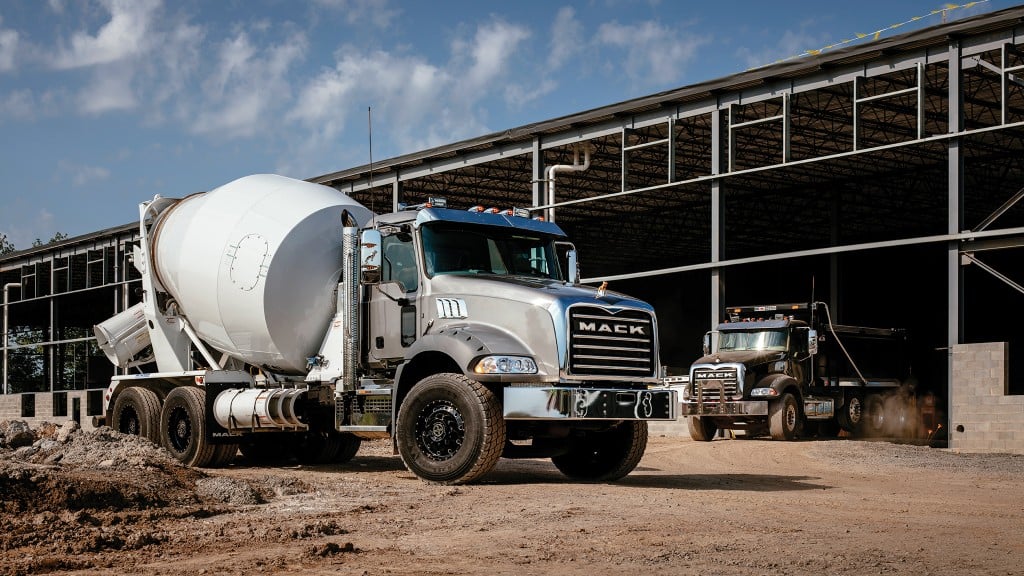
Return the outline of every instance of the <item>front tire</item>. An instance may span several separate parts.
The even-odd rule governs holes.
[[[506,433],[498,400],[487,387],[460,374],[442,373],[426,377],[414,386],[400,406],[396,430],[398,449],[404,464],[412,472],[425,481],[440,484],[463,484],[477,479],[491,470],[500,458],[505,443]]]
[[[769,407],[769,419],[770,435],[773,440],[793,440],[798,437],[801,423],[800,409],[794,394],[786,392],[779,399],[771,403]]]
[[[624,421],[607,430],[584,432],[582,436],[572,440],[569,450],[564,454],[552,457],[552,461],[559,470],[568,477],[576,480],[599,481],[615,481],[629,474],[638,464],[644,453],[648,438],[648,429],[646,421]]]
[[[159,444],[159,433],[161,409],[159,398],[153,391],[139,387],[130,387],[120,393],[114,403],[111,420],[111,427],[121,433],[141,436],[154,443]]]
[[[188,466],[206,467],[222,456],[221,448],[206,442],[206,427],[204,407],[205,403],[205,390],[185,386],[174,388],[167,396],[160,414],[159,432],[161,445],[176,459]]]
[[[707,442],[711,441],[717,432],[717,426],[710,418],[695,416],[688,417],[688,428],[691,438],[696,441]]]

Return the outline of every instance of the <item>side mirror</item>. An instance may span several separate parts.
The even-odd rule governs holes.
[[[572,284],[578,284],[580,281],[580,276],[578,260],[578,252],[574,249],[572,249],[567,252],[568,272],[568,281]]]
[[[374,228],[362,231],[360,238],[360,281],[364,284],[375,284],[379,282],[381,277],[381,266],[382,262],[381,247],[382,238],[380,232]]]
[[[808,332],[808,351],[810,355],[814,355],[818,353],[818,338],[817,331],[811,328]]]
[[[711,333],[707,332],[703,337],[703,353],[705,356],[711,354]]]
[[[556,254],[561,268],[562,276],[566,281],[572,284],[578,284],[580,280],[578,257],[577,251],[572,243],[563,241],[555,243]]]

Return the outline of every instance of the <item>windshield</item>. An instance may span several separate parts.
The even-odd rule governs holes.
[[[439,222],[422,226],[421,231],[427,275],[432,276],[440,274],[489,274],[530,276],[561,280],[555,256],[553,239],[548,236],[522,230]]]
[[[746,331],[720,331],[718,347],[719,351],[787,351],[788,330],[782,329],[774,330]]]

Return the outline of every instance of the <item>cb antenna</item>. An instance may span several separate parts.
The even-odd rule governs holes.
[[[371,212],[375,211],[374,206],[373,181],[373,167],[372,144],[372,107],[368,106],[368,133],[369,155],[369,182],[370,208]]]

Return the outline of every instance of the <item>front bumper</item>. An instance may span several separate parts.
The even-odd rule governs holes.
[[[684,401],[680,406],[680,416],[768,416],[768,401],[742,401],[708,402],[701,403],[692,401]]]
[[[678,398],[675,390],[664,388],[638,390],[616,389],[506,387],[504,391],[504,419],[512,420],[676,420],[678,416]]]

